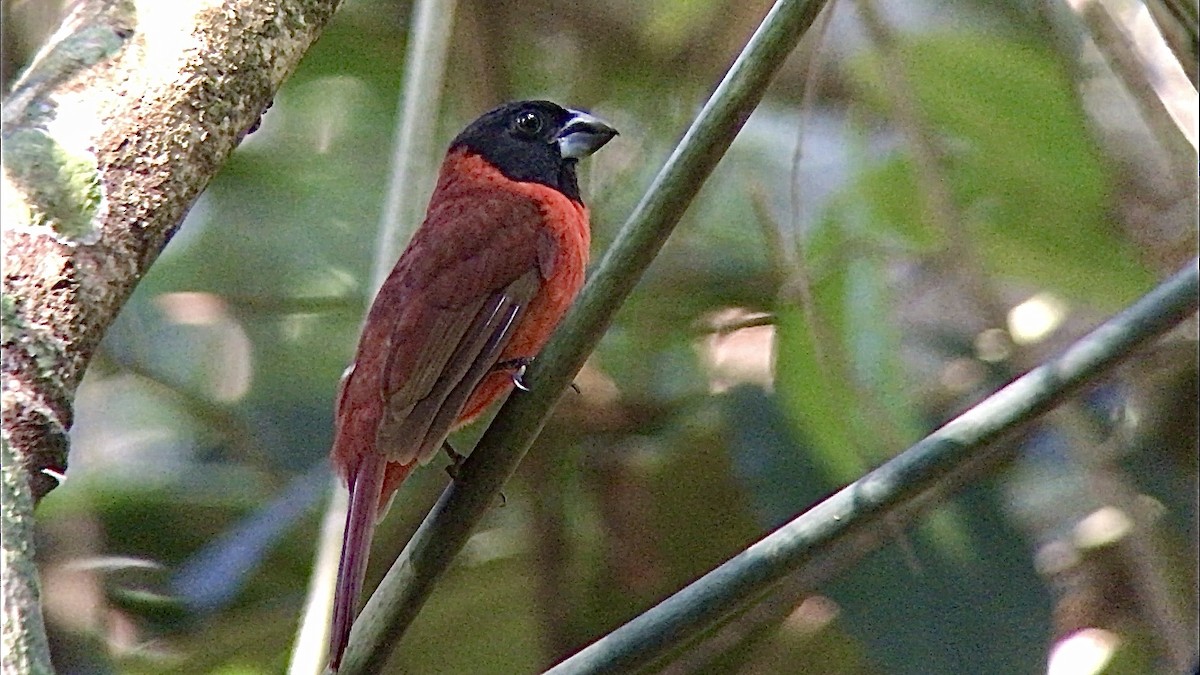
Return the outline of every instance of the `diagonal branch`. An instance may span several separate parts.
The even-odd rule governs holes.
[[[550,410],[601,337],[619,306],[627,297],[763,95],[775,73],[827,3],[820,0],[779,0],[760,26],[627,221],[568,317],[526,375],[533,391],[512,395],[461,469],[459,479],[446,490],[360,614],[340,673],[378,672],[385,663],[390,647],[400,638],[481,517],[495,503],[496,495],[545,423]]]
[[[976,471],[998,461],[1001,447],[994,442],[1056,406],[1089,381],[1196,312],[1200,294],[1196,260],[1146,296],[1081,339],[1061,354],[1016,380],[917,443],[913,447],[817,505],[650,610],[551,669],[547,675],[567,675],[635,672],[757,601],[789,575],[802,574],[809,589],[892,537],[893,522],[910,519],[923,507],[965,483]]]

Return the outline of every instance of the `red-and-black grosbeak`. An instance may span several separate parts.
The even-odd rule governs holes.
[[[349,504],[337,584],[330,647],[330,667],[337,671],[356,612],[375,524],[403,480],[418,463],[428,462],[439,450],[450,432],[469,422],[514,385],[514,375],[504,365],[524,362],[538,353],[574,299],[583,282],[589,251],[589,214],[581,200],[575,171],[578,160],[595,152],[618,133],[596,117],[545,101],[522,101],[503,105],[479,117],[451,142],[423,222],[378,293],[369,312],[354,359],[342,379],[336,405],[336,432],[330,458],[349,487]]]

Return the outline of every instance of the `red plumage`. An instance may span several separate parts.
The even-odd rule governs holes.
[[[494,369],[498,362],[535,357],[558,324],[583,283],[590,238],[588,211],[580,200],[574,171],[576,160],[597,150],[617,132],[591,116],[543,101],[523,101],[499,107],[476,120],[455,139],[445,159],[424,220],[376,296],[365,323],[354,361],[342,379],[336,406],[336,431],[331,456],[335,468],[347,482],[350,496],[331,632],[330,667],[337,671],[357,608],[375,522],[411,469],[436,455],[449,432],[471,421],[513,386],[513,373]]]

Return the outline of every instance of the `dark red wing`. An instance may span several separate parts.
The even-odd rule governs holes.
[[[527,272],[485,302],[445,363],[440,375],[426,394],[402,416],[396,415],[390,399],[385,405],[385,411],[377,432],[377,448],[406,448],[405,454],[390,453],[389,460],[407,464],[415,459],[422,463],[428,462],[438,451],[457,420],[468,398],[477,385],[491,370],[510,339],[528,304],[540,286],[537,269]]]
[[[361,348],[353,377],[360,377],[364,368],[374,369],[383,406],[375,438],[375,450],[387,455],[389,462],[407,463],[432,458],[455,423],[469,394],[497,360],[524,310],[541,288],[538,261],[541,215],[535,204],[524,195],[475,188],[443,191],[381,291],[366,325],[372,334],[363,337],[377,346],[369,350]]]

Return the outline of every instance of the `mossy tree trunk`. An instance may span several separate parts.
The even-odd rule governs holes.
[[[76,6],[15,85],[3,104],[3,332],[4,556],[3,673],[50,672],[31,541],[33,507],[65,474],[75,391],[100,339],[182,221],[189,208],[269,105],[269,101],[332,16],[340,0],[178,0],[170,3],[129,0],[84,0]]]

